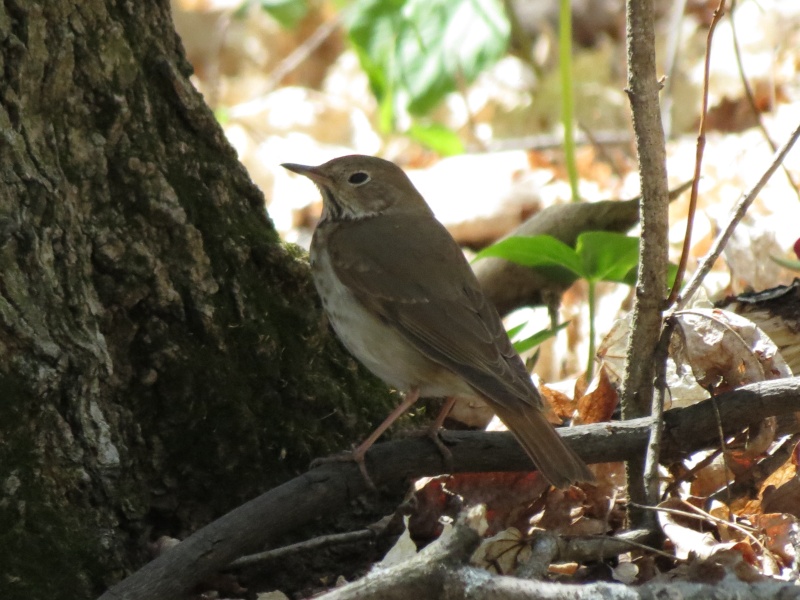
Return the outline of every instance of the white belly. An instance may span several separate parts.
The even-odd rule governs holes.
[[[393,328],[385,324],[366,310],[350,291],[334,276],[329,264],[329,255],[325,252],[313,252],[312,257],[312,270],[316,287],[330,321],[339,338],[349,351],[373,373],[395,389],[406,392],[415,387],[419,388],[421,397],[471,396],[476,394],[461,378],[424,355]]]

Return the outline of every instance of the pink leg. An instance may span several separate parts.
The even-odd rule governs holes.
[[[371,490],[377,490],[369,475],[365,463],[365,456],[367,451],[396,420],[418,400],[419,396],[419,392],[418,388],[412,388],[405,396],[403,401],[375,430],[372,434],[353,451],[344,455],[333,456],[314,460],[311,464],[312,468],[324,463],[334,461],[352,461],[356,463],[366,483]]]
[[[371,435],[354,450],[352,454],[355,461],[360,465],[364,465],[364,458],[366,453],[369,449],[391,425],[419,399],[419,390],[415,387],[410,390],[406,395],[403,401],[375,430]]]
[[[442,407],[434,422],[431,425],[428,431],[428,435],[436,446],[444,461],[447,472],[452,472],[452,453],[444,444],[439,434],[439,430],[443,427],[443,424],[456,402],[456,397],[447,397]]]
[[[439,413],[434,422],[431,426],[432,431],[436,432],[443,427],[443,424],[456,402],[456,397],[447,397]]]

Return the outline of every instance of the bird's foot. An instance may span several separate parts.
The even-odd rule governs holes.
[[[438,427],[434,428],[432,427],[427,430],[427,436],[434,444],[438,450],[444,462],[445,471],[449,473],[453,472],[453,455],[451,451],[444,442],[441,436],[442,429]]]
[[[442,433],[445,429],[434,424],[434,426],[427,427],[405,432],[406,436],[418,439],[424,437],[429,439],[436,447],[444,463],[444,467],[443,472],[449,473],[453,471],[453,454],[444,441],[442,437]]]
[[[325,464],[337,462],[353,462],[357,465],[366,485],[370,491],[377,492],[377,488],[374,483],[367,470],[365,462],[365,456],[366,452],[360,452],[358,448],[356,450],[344,452],[340,454],[315,459],[310,463],[310,468],[313,469]]]

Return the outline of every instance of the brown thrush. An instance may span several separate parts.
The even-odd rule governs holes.
[[[405,393],[405,400],[351,456],[364,469],[364,453],[394,421],[420,397],[479,397],[487,403],[519,441],[543,475],[554,485],[562,488],[575,482],[595,479],[586,465],[563,441],[542,413],[542,400],[507,335],[495,308],[487,301],[463,253],[401,169],[387,160],[366,156],[343,156],[316,167],[285,163],[283,167],[312,179],[323,197],[323,214],[313,236],[310,255],[313,278],[332,326],[345,346],[369,369],[388,384]]]

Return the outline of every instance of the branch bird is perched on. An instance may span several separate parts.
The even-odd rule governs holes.
[[[495,308],[488,303],[459,246],[434,216],[428,205],[401,169],[387,160],[366,156],[343,156],[316,167],[285,163],[283,167],[312,179],[323,197],[323,213],[312,240],[310,256],[313,277],[329,319],[342,342],[363,364],[388,384],[405,393],[405,400],[352,455],[366,476],[363,457],[373,442],[419,397],[482,397],[515,436],[547,479],[555,486],[564,487],[578,481],[593,481],[593,475],[581,459],[567,447],[542,413],[542,400],[508,338]]]

